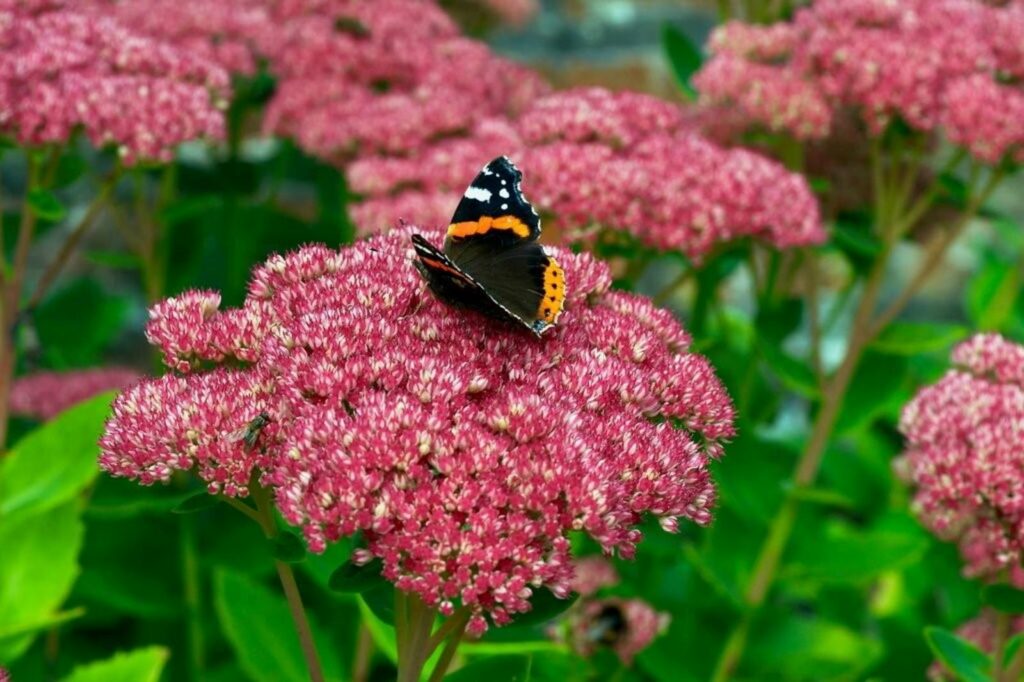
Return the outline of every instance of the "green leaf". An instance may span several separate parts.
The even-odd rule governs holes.
[[[834,223],[832,230],[834,238],[839,248],[853,257],[874,257],[881,252],[882,245],[878,238],[871,230],[870,226],[859,221],[845,220],[840,220]]]
[[[513,622],[517,625],[524,626],[544,624],[554,619],[569,608],[576,602],[578,595],[563,599],[558,598],[549,590],[545,588],[539,588],[533,590],[533,595],[530,600],[531,610],[525,613],[515,615]]]
[[[1024,613],[1024,591],[1015,588],[1008,584],[992,584],[984,587],[982,591],[982,601],[986,604],[1000,611],[1007,613]]]
[[[214,605],[223,630],[246,674],[257,682],[306,682],[310,677],[287,604],[283,598],[238,573],[219,569],[214,575]],[[311,621],[318,652],[326,676],[333,681],[343,678],[336,650],[319,632],[315,622]]]
[[[895,322],[886,327],[872,344],[873,349],[881,352],[897,355],[908,355],[912,356],[927,353],[948,351],[951,346],[965,337],[968,331],[964,326],[935,323]]]
[[[133,254],[119,251],[109,250],[94,249],[82,252],[85,259],[92,263],[106,268],[117,269],[137,269],[141,267],[142,262],[138,256]]]
[[[45,616],[35,621],[24,621],[11,628],[0,630],[0,642],[38,633],[42,631],[51,629],[59,625],[82,617],[85,613],[85,609],[80,607]]]
[[[1021,282],[1021,274],[1016,264],[990,261],[981,268],[968,284],[966,298],[968,316],[979,330],[1000,330],[1013,314],[1014,304],[1018,296]]]
[[[936,627],[927,627],[924,632],[926,640],[938,659],[963,682],[990,682],[991,661],[988,656],[971,643],[944,629]]]
[[[379,585],[359,593],[359,600],[379,619],[386,624],[394,626],[395,621],[395,589],[392,583],[383,580]]]
[[[784,621],[765,623],[759,633],[752,638],[748,659],[775,674],[750,675],[748,679],[814,680],[819,681],[862,679],[861,674],[877,661],[882,654],[881,644],[839,624],[817,619],[789,618]]]
[[[360,566],[350,561],[346,562],[332,573],[328,582],[328,587],[333,591],[343,593],[362,593],[380,586],[385,582],[381,574],[382,564],[380,560],[375,560],[367,564]]]
[[[0,563],[0,631],[12,631],[27,625],[33,626],[48,617],[52,616],[67,596],[79,572],[78,557],[84,534],[78,502],[74,501],[30,516],[21,516],[16,519],[0,518],[0,545],[3,549],[3,559]],[[0,641],[0,664],[8,663],[27,649],[33,640],[32,634]]]
[[[869,350],[863,356],[858,364],[843,400],[841,411],[835,427],[835,433],[843,433],[867,426],[886,413],[896,413],[907,401],[913,388],[909,373],[909,359],[904,356],[885,354]]]
[[[662,30],[662,42],[673,73],[682,90],[691,101],[696,100],[697,94],[691,82],[692,77],[699,69],[704,61],[700,51],[693,41],[672,25],[666,24]]]
[[[847,496],[839,492],[818,487],[796,486],[788,481],[783,484],[783,488],[792,497],[803,502],[840,509],[849,510],[855,507],[854,502]]]
[[[55,222],[63,219],[67,213],[67,209],[60,201],[53,192],[40,188],[36,188],[29,191],[26,198],[29,208],[38,218]]]
[[[770,343],[759,344],[759,349],[768,366],[785,387],[805,397],[812,399],[819,397],[820,393],[816,378],[812,369],[804,362],[794,358],[785,352],[777,345]]]
[[[306,549],[299,537],[291,532],[282,532],[271,540],[271,554],[278,560],[288,563],[298,563],[304,560],[306,556]]]
[[[885,572],[902,568],[920,560],[928,548],[928,539],[915,529],[913,534],[881,531],[861,533],[843,524],[835,523],[819,536],[804,538],[793,547],[793,555],[783,572],[786,576],[804,581],[810,580],[831,583],[862,583],[875,578]]]
[[[127,652],[119,653],[108,659],[75,667],[69,676],[64,678],[62,682],[158,682],[170,653],[163,647],[154,646]]]
[[[491,657],[471,663],[444,677],[445,682],[478,682],[482,680],[489,682],[527,682],[531,677],[530,673],[532,660],[530,656],[509,655]]]
[[[1017,654],[1023,644],[1024,646],[1024,632],[1019,632],[1008,640],[1004,648],[1003,657],[1004,655],[1004,666],[1009,664]]]
[[[393,623],[389,624],[377,617],[361,597],[357,601],[362,621],[369,630],[374,643],[379,651],[385,655],[391,662],[397,662],[397,647]]]
[[[46,366],[56,369],[93,367],[102,363],[104,351],[120,336],[132,310],[130,299],[125,295],[109,293],[96,279],[80,278],[52,293],[38,306],[32,318],[35,323]],[[82,311],[89,311],[89,324],[81,324]]]
[[[105,420],[109,415],[113,393],[104,393],[72,407],[21,439],[6,458],[0,461],[0,523],[7,523],[15,516],[37,514],[62,504],[75,497],[93,481],[99,472],[97,461],[99,453],[97,442],[102,434]]]
[[[213,495],[206,491],[202,491],[192,495],[172,508],[171,512],[177,514],[187,514],[199,512],[213,507],[221,502],[218,496]]]

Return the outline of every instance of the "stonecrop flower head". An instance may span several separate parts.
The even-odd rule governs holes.
[[[12,385],[9,400],[10,413],[30,417],[43,421],[50,419],[75,404],[105,391],[123,389],[141,379],[142,375],[134,369],[123,367],[102,367],[98,368],[62,372],[40,371],[17,378]]]
[[[1008,570],[1013,581],[1021,583],[1020,567],[1024,545],[1024,496],[1020,484],[1020,473],[1024,467],[1024,431],[1019,427],[1024,421],[1024,347],[994,334],[980,334],[956,347],[952,359],[957,368],[950,370],[937,384],[923,389],[904,409],[899,426],[906,439],[906,450],[899,466],[916,488],[915,506],[924,524],[940,537],[959,542],[967,575],[995,579]]]
[[[992,655],[996,646],[997,636],[997,613],[990,609],[984,609],[980,615],[957,628],[956,634],[962,638],[970,642],[987,654]],[[927,671],[928,679],[934,682],[951,682],[960,678],[955,675],[953,671],[948,670],[940,661],[935,661]],[[1011,621],[1009,630],[1005,637],[1009,638],[1024,631],[1024,618],[1018,617]]]
[[[181,50],[214,62],[233,73],[250,74],[255,73],[260,55],[260,44],[265,40],[274,23],[271,11],[273,4],[256,0],[220,0],[216,3],[205,0],[80,0],[81,4],[114,18],[133,31],[156,38]]]
[[[482,121],[471,138],[450,141],[403,160],[366,159],[352,166],[352,189],[370,198],[353,209],[354,220],[363,232],[374,232],[415,214],[416,205],[431,207],[428,217],[444,225],[467,178],[496,152],[513,155],[524,172],[524,189],[542,216],[570,242],[590,238],[603,229],[627,232],[654,248],[679,250],[697,260],[718,243],[747,236],[764,240],[780,248],[820,242],[825,238],[815,198],[803,177],[750,151],[722,149],[689,129],[679,106],[646,95],[591,88],[559,92],[540,99],[510,124],[502,121]],[[440,213],[446,200],[450,209]]]
[[[798,138],[819,138],[828,133],[833,113],[840,108],[856,109],[872,133],[877,135],[897,117],[912,128],[926,132],[944,130],[947,137],[984,162],[994,163],[1009,155],[1020,160],[1024,141],[1024,124],[1019,117],[1024,101],[1021,77],[1024,73],[1024,9],[1020,3],[988,3],[977,0],[820,0],[797,12],[792,22],[760,27],[731,22],[716,30],[708,44],[713,56],[695,78],[705,105],[736,107],[752,126],[786,131]]]
[[[460,36],[454,24],[435,3],[420,0],[350,0],[308,10],[283,22],[274,43],[265,46],[272,69],[280,78],[277,91],[266,112],[265,130],[289,136],[309,153],[336,162],[346,162],[355,157],[377,154],[407,155],[441,137],[459,134],[484,118],[514,113],[546,88],[537,75],[495,55],[485,44]]]
[[[24,145],[65,142],[80,128],[95,146],[116,145],[126,164],[144,158],[167,160],[178,143],[199,138],[217,138],[223,135],[223,111],[218,107],[229,87],[228,74],[215,64],[158,41],[136,34],[112,19],[81,11],[73,4],[59,1],[37,2],[2,0],[0,4],[0,134],[11,136]]]
[[[573,579],[568,532],[585,531],[608,551],[631,557],[641,536],[636,524],[648,513],[674,532],[679,518],[708,523],[715,492],[706,466],[733,433],[733,405],[706,359],[689,351],[689,338],[670,314],[638,296],[611,291],[608,268],[588,256],[555,249],[570,292],[559,325],[542,339],[472,311],[451,308],[424,291],[411,261],[410,227],[336,251],[318,245],[273,258],[255,271],[243,307],[219,312],[215,294],[190,293],[155,307],[147,333],[179,372],[139,384],[119,396],[101,444],[101,464],[108,472],[150,483],[194,466],[213,492],[239,495],[253,473],[272,490],[283,518],[302,529],[311,550],[322,551],[328,543],[360,531],[365,545],[355,555],[360,563],[380,558],[384,577],[446,614],[459,602],[475,611],[469,629],[478,632],[528,609],[532,592],[543,586],[564,597]],[[262,413],[267,425],[247,439],[237,434]]]

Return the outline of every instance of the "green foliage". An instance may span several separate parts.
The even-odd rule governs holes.
[[[681,89],[690,100],[696,100],[697,93],[691,82],[692,77],[702,65],[703,59],[700,50],[689,37],[671,25],[667,24],[662,27],[662,43],[673,73]]]
[[[257,682],[302,682],[308,679],[308,671],[286,602],[281,596],[237,573],[221,570],[214,573],[214,602],[218,616],[227,637],[247,675]],[[313,635],[319,644],[318,651],[328,679],[342,680],[341,666],[334,649],[316,627]]]
[[[158,682],[169,654],[167,650],[161,647],[150,647],[116,655],[109,659],[76,667],[70,675],[64,678],[62,682]]]
[[[986,682],[990,680],[991,659],[973,644],[944,629],[936,627],[930,627],[925,630],[925,636],[937,659],[962,682]]]
[[[21,440],[6,457],[0,460],[0,524],[6,525],[18,519],[41,513],[72,500],[100,473],[96,463],[99,453],[97,442],[102,433],[103,424],[109,413],[112,394],[106,393],[74,406]]]

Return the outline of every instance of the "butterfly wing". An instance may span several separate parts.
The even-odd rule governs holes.
[[[538,242],[519,242],[497,253],[483,245],[470,241],[462,251],[457,266],[477,283],[502,307],[518,320],[539,334],[555,324],[562,310],[566,293],[564,272],[555,259],[547,254]]]
[[[448,257],[420,235],[414,233],[412,240],[417,257],[416,267],[435,295],[445,301],[458,305],[473,308],[493,317],[516,319],[513,315],[499,305],[480,283],[453,263]]]
[[[447,231],[444,250],[454,262],[460,262],[462,253],[469,244],[487,245],[497,252],[519,243],[536,241],[540,234],[540,219],[532,206],[523,196],[520,186],[522,174],[507,157],[501,156],[487,164],[468,187],[457,207]]]

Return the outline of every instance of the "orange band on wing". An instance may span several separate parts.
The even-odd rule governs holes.
[[[525,238],[530,237],[530,228],[522,221],[511,214],[497,217],[483,216],[475,221],[468,221],[450,224],[446,236],[459,238],[486,233],[492,229],[501,230],[511,230],[518,236]]]
[[[445,271],[454,275],[461,279],[465,280],[468,279],[466,275],[460,271],[438,260],[421,256],[420,255],[420,260],[427,266],[433,269]]]
[[[538,307],[537,318],[553,325],[562,311],[566,293],[564,272],[555,259],[549,256],[543,275],[543,297]]]

